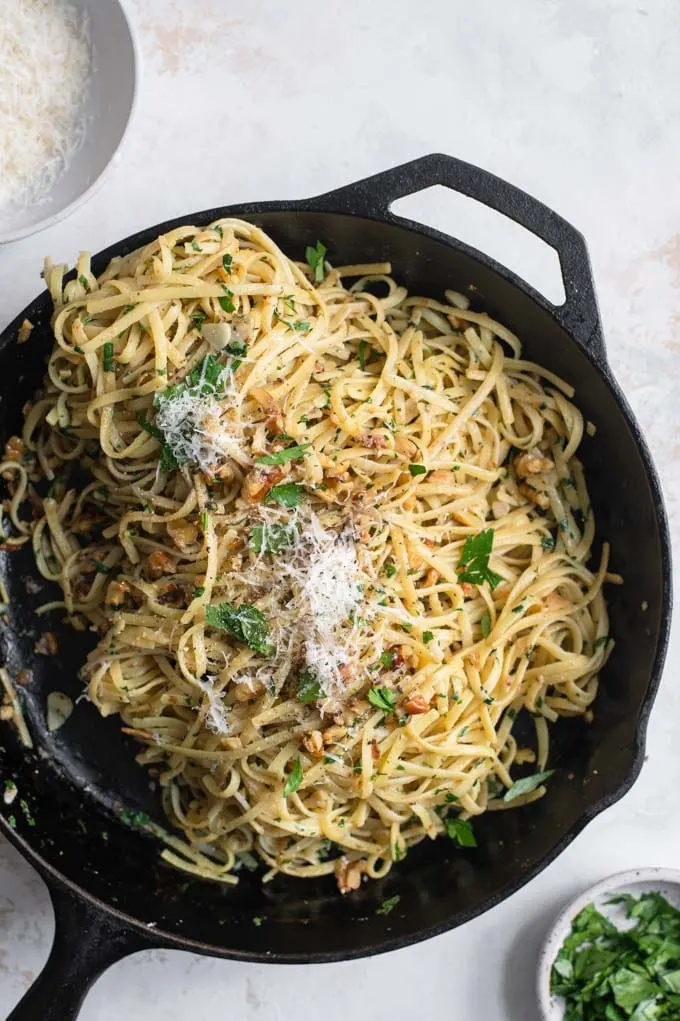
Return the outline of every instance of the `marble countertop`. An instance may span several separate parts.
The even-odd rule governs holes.
[[[188,211],[226,203],[310,196],[431,151],[448,152],[496,172],[543,200],[584,232],[590,245],[611,364],[645,430],[662,477],[676,544],[680,536],[680,194],[677,179],[680,150],[680,6],[672,0],[518,0],[513,3],[388,0],[304,0],[243,4],[228,0],[128,0],[144,56],[139,110],[120,162],[96,197],[68,220],[33,238],[0,249],[0,329],[39,291],[42,257],[71,261],[82,247],[95,251],[141,227]],[[125,1016],[155,1021],[234,1019],[241,1021],[294,1021],[302,1004],[328,1021],[402,1019],[444,1012],[451,1021],[535,1021],[534,981],[538,948],[553,916],[581,888],[614,871],[641,865],[678,865],[680,818],[672,801],[680,783],[677,725],[680,713],[678,623],[649,730],[648,757],[639,781],[625,798],[594,821],[560,858],[514,897],[463,928],[418,946],[368,961],[305,968],[245,965],[174,952],[146,951],[115,966],[100,979],[85,1002],[81,1021],[111,1021]],[[11,848],[0,839],[0,1017],[11,1009],[46,960],[54,929],[45,886]],[[453,197],[435,190],[408,200],[409,214],[482,246],[547,291],[556,284],[553,265],[503,223],[476,216]]]

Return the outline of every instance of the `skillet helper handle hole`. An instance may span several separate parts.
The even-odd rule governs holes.
[[[151,942],[75,895],[65,887],[50,885],[49,890],[55,912],[55,934],[52,949],[43,970],[6,1020],[8,1021],[75,1021],[79,1014],[85,996],[91,986],[106,968],[133,952],[158,945],[158,941]]]
[[[548,300],[543,302],[560,324],[600,363],[607,361],[588,252],[583,236],[558,214],[524,191],[480,168],[445,154],[430,154],[322,196],[319,200],[322,206],[337,212],[351,213],[408,225],[403,216],[392,210],[398,201],[402,210],[414,204],[399,202],[440,185],[476,202],[466,204],[466,222],[470,220],[470,208],[477,203],[500,214],[538,238],[553,251],[548,255],[554,264],[546,268],[539,256],[546,256],[546,249],[539,245],[541,252],[528,248],[526,239],[521,240],[524,263],[540,270],[531,274],[537,281],[538,289]],[[473,255],[487,262],[489,246],[480,233],[480,227],[493,241],[498,263],[516,262],[511,239],[524,233],[508,224],[498,240],[498,224],[478,217],[470,243],[480,247]],[[552,278],[552,285],[545,286],[545,278]],[[458,230],[454,227],[451,233],[458,238]],[[555,252],[559,265],[555,265]]]

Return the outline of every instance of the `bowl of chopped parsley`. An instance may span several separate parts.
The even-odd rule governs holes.
[[[680,870],[649,867],[617,874],[595,885],[570,904],[558,918],[548,937],[539,961],[538,980],[538,998],[544,1021],[680,1021]]]

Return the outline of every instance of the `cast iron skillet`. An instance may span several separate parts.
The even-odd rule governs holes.
[[[577,386],[577,402],[598,432],[582,445],[600,535],[612,541],[614,568],[625,573],[626,585],[607,589],[616,648],[603,674],[594,723],[562,721],[555,729],[551,764],[558,768],[546,798],[528,808],[485,816],[476,825],[479,848],[464,852],[445,839],[418,848],[384,880],[341,899],[331,879],[310,882],[281,878],[262,888],[257,876],[245,874],[235,890],[191,880],[160,862],[156,843],[130,823],[130,813],[143,812],[163,822],[147,773],[133,763],[134,745],[121,735],[115,719],[102,720],[91,705],[81,702],[67,723],[52,735],[45,728],[45,695],[52,688],[77,696],[82,687],[76,675],[90,640],[51,619],[48,626],[59,635],[60,651],[53,659],[34,655],[35,607],[53,596],[46,589],[32,595],[24,582],[37,576],[28,550],[4,556],[4,578],[11,600],[9,625],[2,628],[2,653],[14,677],[22,666],[34,672],[22,695],[37,752],[25,755],[7,724],[0,734],[0,778],[15,780],[20,796],[8,807],[0,803],[0,822],[6,835],[42,875],[50,890],[56,917],[56,940],[44,971],[11,1016],[14,1021],[66,1021],[75,1017],[87,986],[113,961],[145,947],[171,947],[247,961],[324,962],[354,958],[408,945],[457,926],[499,903],[551,862],[594,816],[626,793],[641,768],[647,719],[660,678],[670,621],[670,544],[660,488],[646,445],[608,366],[585,244],[580,234],[538,201],[486,172],[446,156],[431,155],[309,201],[255,204],[209,210],[155,226],[105,250],[93,262],[99,273],[113,256],[127,253],[181,223],[205,224],[224,215],[239,215],[264,227],[291,256],[303,257],[305,245],[323,238],[333,261],[343,263],[391,260],[395,277],[417,293],[440,296],[447,287],[469,290],[474,300],[520,334],[529,354]],[[516,276],[478,252],[445,235],[391,214],[391,202],[438,183],[475,198],[519,222],[558,250],[567,302],[557,309]],[[49,298],[44,292],[12,323],[0,341],[0,439],[19,429],[22,405],[40,384],[45,356],[51,347]],[[25,315],[37,326],[28,344],[16,345],[16,332]],[[375,913],[381,901],[398,894],[401,900],[389,915]]]

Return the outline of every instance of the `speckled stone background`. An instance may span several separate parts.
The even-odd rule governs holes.
[[[0,249],[0,328],[39,290],[42,255],[71,260],[81,248],[96,250],[152,222],[213,204],[313,195],[432,150],[448,152],[488,168],[536,195],[581,229],[589,241],[612,365],[642,423],[661,472],[676,542],[680,535],[680,10],[677,0],[474,0],[371,0],[252,0],[128,0],[144,54],[143,80],[138,115],[119,164],[100,193],[71,219],[34,238]],[[114,967],[97,983],[84,1005],[82,1021],[143,1018],[147,1021],[294,1021],[303,1010],[326,1021],[398,1021],[442,1013],[452,1021],[536,1021],[534,982],[538,947],[554,913],[582,887],[616,870],[647,864],[677,866],[680,861],[678,641],[678,626],[649,732],[649,756],[639,782],[625,799],[596,820],[555,863],[512,899],[464,928],[422,945],[369,961],[309,968],[240,965],[174,952],[144,952]],[[45,961],[54,928],[43,883],[9,846],[0,841],[0,1016],[10,1010]],[[553,258],[495,217],[480,217],[445,192],[435,190],[402,203],[411,215],[450,231],[498,256],[551,294],[558,283]]]

